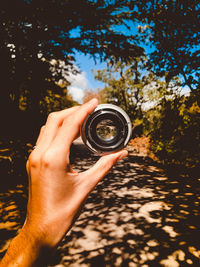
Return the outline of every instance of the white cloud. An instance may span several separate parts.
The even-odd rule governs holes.
[[[84,72],[82,72],[76,75],[70,73],[67,79],[71,84],[69,88],[68,89],[70,94],[72,95],[73,99],[81,104],[83,102],[84,90],[85,89],[88,87],[89,82],[86,76],[86,73]]]
[[[86,88],[88,81],[86,77],[86,73],[84,72],[80,72],[82,73],[74,74],[70,73],[68,77],[67,75],[67,78],[72,84],[74,86]]]
[[[72,86],[71,85],[68,89],[69,92],[72,96],[74,100],[81,104],[83,101],[84,93],[83,89],[78,87]]]
[[[186,86],[182,88],[180,92],[180,96],[181,95],[189,96],[191,91],[189,88],[189,87]]]

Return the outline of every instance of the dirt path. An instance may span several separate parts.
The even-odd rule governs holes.
[[[126,266],[130,267],[139,266],[168,266],[172,267],[181,266],[199,266],[200,256],[200,226],[199,228],[200,214],[199,206],[200,198],[200,180],[196,179],[180,177],[166,177],[164,171],[158,168],[153,161],[147,159],[130,153],[129,157],[118,163],[96,188],[89,197],[82,213],[70,232],[62,242],[59,247],[56,255],[52,256],[52,266],[62,267],[66,266],[75,267],[87,267],[91,266],[96,267],[111,267]],[[77,170],[82,171],[86,169],[98,159],[83,148],[82,144],[77,144],[73,149],[72,156],[72,160]],[[1,217],[0,227],[4,227],[4,236],[8,239],[14,234],[14,230],[21,224],[20,215],[24,216],[22,205],[19,200],[17,205],[14,197],[10,205],[14,205],[12,212],[16,212],[11,219],[19,223],[14,226],[10,225],[6,231],[6,225],[2,225],[9,216],[9,211],[6,212],[4,203],[3,211],[4,217]],[[6,199],[5,193],[1,193],[0,198],[1,202],[11,197],[13,192],[9,192]],[[19,194],[23,203],[25,202],[24,192],[21,187],[17,189],[22,191]],[[2,238],[1,243],[1,252],[6,248],[6,242]]]

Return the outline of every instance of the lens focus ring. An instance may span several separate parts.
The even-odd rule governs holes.
[[[98,154],[107,154],[121,149],[126,146],[130,138],[131,134],[131,123],[129,118],[127,114],[120,108],[111,104],[102,104],[97,107],[92,114],[90,114],[84,122],[81,128],[81,133],[83,141],[89,149]]]

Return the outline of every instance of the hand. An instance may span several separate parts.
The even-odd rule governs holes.
[[[81,106],[71,108],[50,114],[45,125],[42,128],[36,144],[36,148],[32,152],[27,162],[27,171],[29,178],[29,197],[27,211],[27,218],[20,234],[11,244],[11,254],[19,243],[21,252],[15,253],[13,257],[18,257],[19,266],[33,266],[30,261],[35,262],[36,258],[40,258],[40,252],[42,248],[54,248],[70,228],[79,210],[81,205],[95,186],[105,175],[111,168],[115,162],[127,155],[125,150],[101,157],[94,166],[84,172],[77,173],[71,168],[69,160],[70,148],[73,141],[79,134],[80,127],[85,119],[94,109],[99,102],[95,99]],[[26,239],[32,256],[28,257],[28,253],[21,256],[23,248],[27,250]],[[0,265],[1,266],[10,266],[8,265]]]
[[[80,128],[86,116],[93,111],[97,104],[97,99],[93,100],[79,107],[75,107],[55,113],[50,114],[46,124],[42,129],[37,142],[36,147],[31,154],[27,163],[27,171],[29,175],[29,192],[28,211],[26,225],[30,227],[32,232],[46,237],[41,242],[49,246],[55,246],[59,242],[69,229],[81,205],[91,191],[95,186],[106,174],[117,160],[127,155],[127,151],[122,151],[109,155],[103,156],[95,165],[85,172],[79,173],[74,172],[70,166],[69,157],[71,145],[74,139],[78,136]]]

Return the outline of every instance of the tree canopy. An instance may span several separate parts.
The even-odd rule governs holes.
[[[123,59],[124,61],[128,58],[143,54],[143,49],[137,45],[137,38],[134,36],[128,36],[115,30],[115,26],[123,24],[128,16],[128,12],[124,8],[127,2],[123,0],[107,1],[73,0],[50,0],[46,1],[30,0],[18,0],[20,1],[3,0],[0,4],[0,20],[1,24],[0,31],[1,38],[0,43],[0,52],[2,69],[1,78],[2,85],[0,106],[1,112],[8,110],[16,116],[16,112],[20,108],[20,98],[27,103],[25,112],[32,115],[32,123],[40,121],[38,113],[41,113],[41,103],[48,95],[49,90],[59,93],[64,97],[58,81],[67,75],[68,72],[77,71],[73,67],[73,54],[77,51],[97,57],[103,60],[113,57]],[[65,62],[65,68],[59,64],[54,65],[54,70],[52,73],[52,59]]]
[[[106,83],[103,94],[107,101],[116,103],[126,109],[130,116],[132,115],[133,127],[139,118],[139,120],[151,140],[151,147],[162,162],[166,164],[178,164],[182,171],[188,168],[198,167],[200,159],[200,149],[199,142],[200,130],[199,126],[200,110],[200,47],[199,43],[200,35],[200,1],[168,0],[145,0],[143,1],[128,1],[130,16],[138,30],[139,45],[146,47],[146,55],[147,61],[141,68],[134,72],[131,66],[135,64],[135,59],[131,60],[129,66],[126,62],[122,72],[120,69],[123,64],[114,65],[113,71],[106,70],[98,71],[97,78]],[[145,102],[145,98],[154,103],[152,109],[148,108],[147,113],[143,108],[138,114],[138,107]],[[191,92],[187,96],[183,94],[183,87],[189,88]],[[136,99],[135,94],[141,97],[136,101]],[[117,71],[118,76],[114,75]]]
[[[199,78],[200,74],[200,48],[199,44],[200,34],[200,4],[199,0],[190,1],[178,0],[170,1],[172,0],[145,0],[143,1],[137,1],[137,14],[138,22],[142,24],[139,29],[144,41],[154,46],[154,50],[150,56],[151,64],[158,75],[165,75],[168,82],[173,77],[179,75],[182,79],[182,86],[188,86],[192,91],[197,90],[194,92],[199,94],[200,82]]]
[[[0,30],[1,38],[0,42],[1,70],[1,88],[0,109],[1,113],[5,112],[13,115],[8,118],[3,117],[3,123],[9,125],[16,123],[14,128],[18,128],[19,120],[26,113],[26,121],[33,124],[39,124],[44,112],[48,113],[52,107],[57,109],[60,105],[55,106],[60,97],[64,106],[70,106],[74,104],[67,90],[69,83],[65,81],[69,72],[76,72],[73,55],[78,51],[92,56],[99,60],[107,60],[114,66],[120,62],[124,64],[132,64],[145,55],[144,47],[152,47],[146,49],[146,55],[149,60],[149,65],[145,65],[145,69],[136,71],[131,85],[126,83],[123,76],[120,81],[121,95],[123,99],[123,90],[127,87],[127,92],[134,91],[139,97],[144,83],[152,82],[150,78],[140,82],[141,88],[136,86],[138,76],[147,70],[166,81],[168,87],[171,81],[177,76],[181,77],[182,86],[189,86],[194,96],[190,106],[200,99],[199,78],[200,67],[199,32],[200,4],[198,0],[191,1],[179,0],[146,0],[142,1],[134,0],[102,0],[98,1],[86,0],[45,0],[20,0],[16,1],[4,0],[0,2]],[[23,115],[18,115],[19,110],[23,111]],[[122,26],[128,30],[121,31]],[[129,74],[125,71],[125,79]],[[45,108],[44,101],[48,102]],[[128,103],[127,99],[122,105]],[[135,103],[130,103],[131,108]]]

